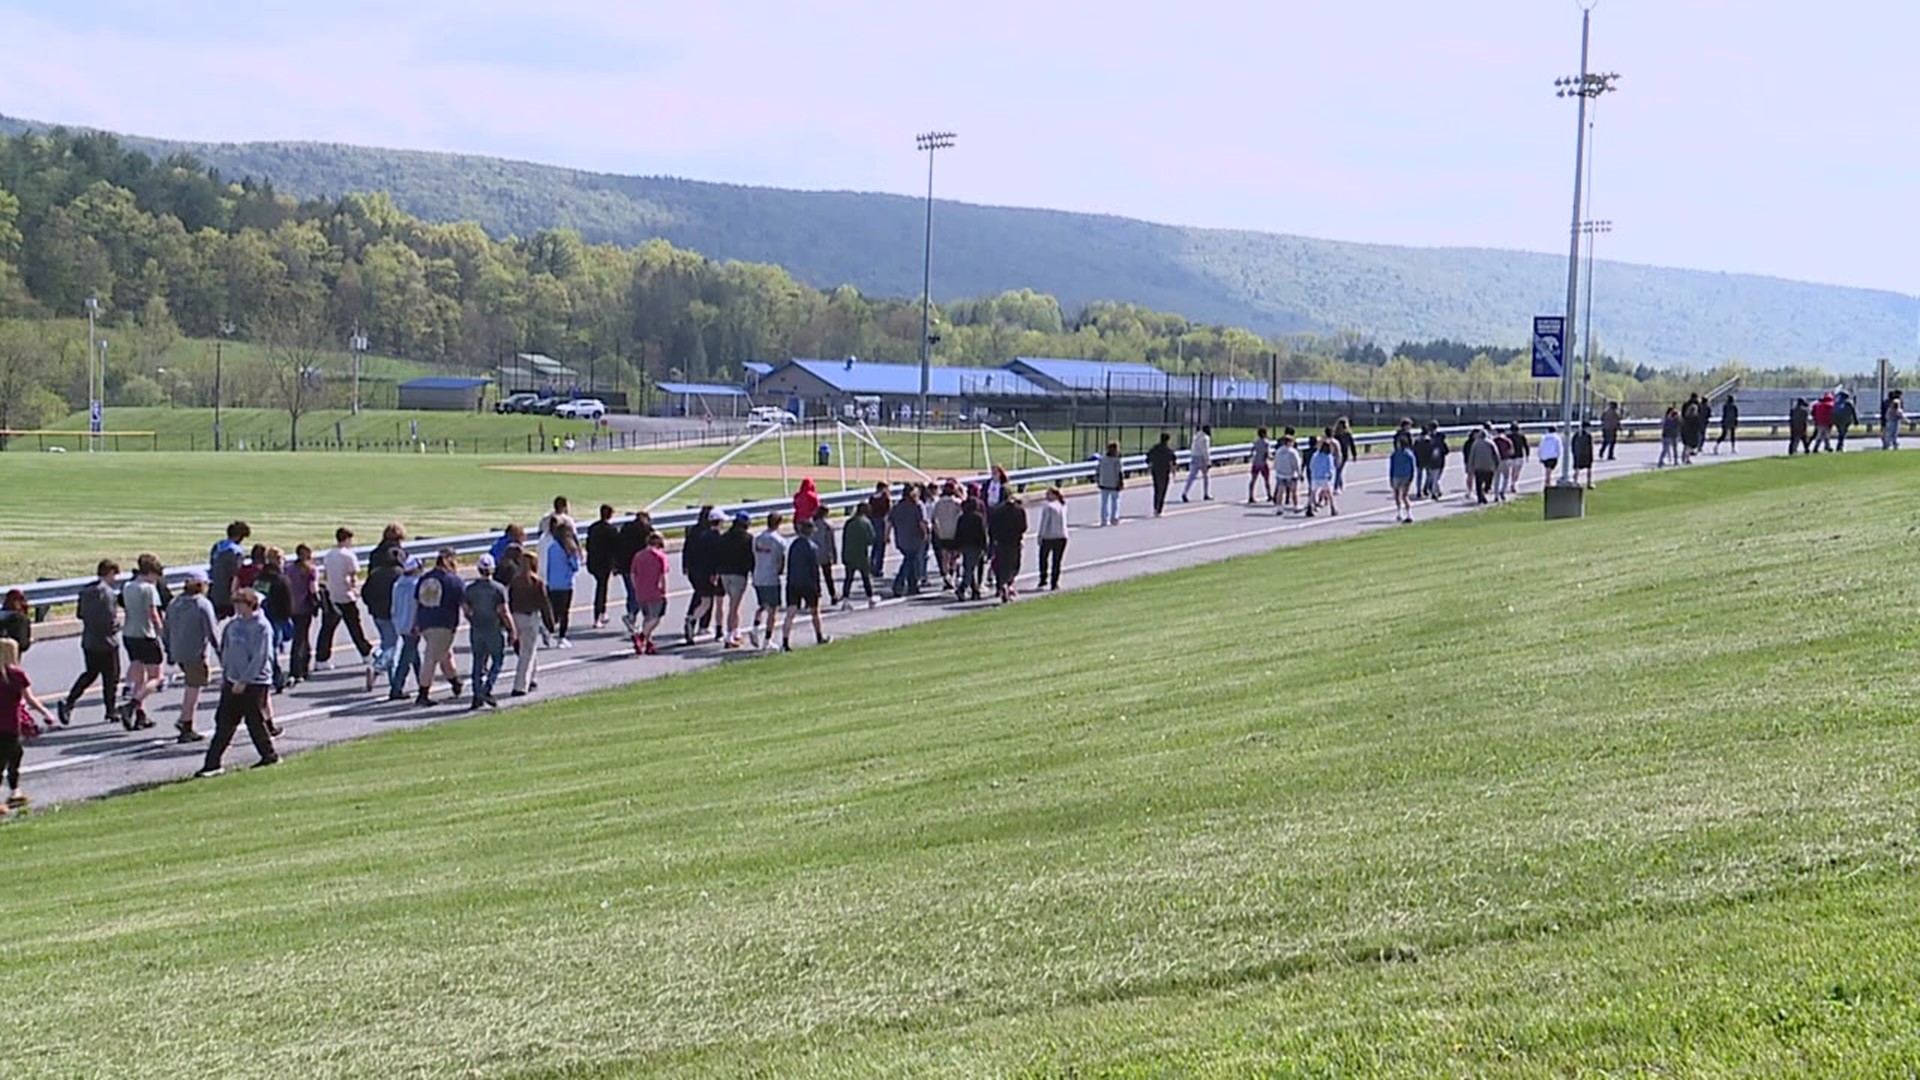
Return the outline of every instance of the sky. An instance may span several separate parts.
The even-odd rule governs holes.
[[[912,146],[916,131],[950,129],[959,139],[936,163],[938,195],[971,202],[1107,213],[1176,224],[1283,232],[1354,241],[1565,251],[1572,209],[1575,103],[1554,97],[1553,79],[1578,73],[1581,11],[1575,0],[1268,0],[1248,3],[977,0],[965,5],[886,0],[542,0],[334,0],[324,5],[193,0],[0,0],[0,114],[198,142],[297,139],[487,154],[594,170],[789,187],[924,193],[926,160]],[[1592,69],[1622,75],[1595,111],[1590,217],[1614,223],[1599,245],[1603,258],[1920,292],[1920,219],[1913,181],[1920,173],[1918,4],[1885,0],[1601,0],[1593,11]]]

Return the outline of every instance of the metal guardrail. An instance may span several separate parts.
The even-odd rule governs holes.
[[[36,611],[74,604],[81,589],[97,580],[90,576],[0,587],[0,591],[18,587]],[[1094,459],[1008,472],[1007,481],[1019,490],[1039,485],[1092,480],[1096,467]],[[472,555],[488,551],[501,534],[496,532],[410,539],[403,546],[409,554],[429,556],[443,548],[450,548],[460,555]],[[653,524],[661,531],[686,528],[696,521],[700,510],[693,508],[653,514]],[[728,513],[744,511],[756,517],[791,508],[791,496],[727,506]],[[864,502],[871,493],[871,487],[821,494],[821,503],[831,509],[842,509]],[[1215,464],[1234,464],[1251,459],[1251,443],[1212,448],[1210,459]],[[169,568],[164,579],[170,587],[179,587],[190,572],[207,573],[206,563]],[[1359,447],[1387,445],[1394,436],[1394,432],[1373,432],[1353,436]],[[1123,474],[1134,477],[1147,470],[1145,454],[1122,458]],[[1629,432],[1659,429],[1660,419],[1623,421],[1622,429]],[[1742,419],[1741,427],[1781,426],[1787,423],[1787,417]],[[1554,422],[1520,423],[1521,430],[1538,433],[1558,428]],[[1454,437],[1479,428],[1478,424],[1439,427],[1441,433]],[[363,562],[373,553],[373,544],[354,549]],[[955,478],[980,483],[989,477],[985,472]],[[1177,461],[1182,466],[1189,464],[1188,451],[1177,451]]]

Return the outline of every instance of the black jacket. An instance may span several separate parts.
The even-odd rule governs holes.
[[[750,529],[744,526],[735,525],[719,537],[715,559],[715,574],[752,577],[754,569],[753,537]]]
[[[392,615],[392,591],[395,581],[401,572],[399,563],[388,561],[377,563],[369,573],[361,589],[361,601],[369,617],[385,619],[390,619]]]
[[[1027,514],[1023,506],[1009,499],[995,507],[989,515],[987,526],[989,536],[996,545],[1016,545],[1021,542],[1028,528]]]
[[[956,549],[984,550],[988,540],[988,525],[985,517],[980,511],[976,501],[968,500],[969,508],[964,510],[956,525],[954,543]]]
[[[647,542],[653,530],[635,518],[627,522],[620,527],[618,535],[619,541],[616,568],[623,570],[630,567],[634,556],[647,546]]]
[[[612,573],[619,564],[620,545],[618,528],[609,521],[598,520],[588,527],[585,538],[586,566],[590,574],[598,576]]]
[[[1157,443],[1147,451],[1146,458],[1150,474],[1159,477],[1170,477],[1175,465],[1177,455],[1169,443]]]
[[[683,555],[683,566],[688,578],[697,582],[709,580],[716,575],[722,534],[709,526],[688,537]]]

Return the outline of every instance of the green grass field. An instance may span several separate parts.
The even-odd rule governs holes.
[[[525,453],[529,436],[572,434],[583,440],[595,430],[593,422],[534,416],[368,409],[356,417],[347,410],[321,410],[302,417],[299,436],[303,445],[344,439],[348,449],[409,450],[416,421],[420,439],[443,450],[448,440],[455,441],[458,453]],[[212,451],[212,409],[153,407],[108,409],[108,433],[144,433],[108,438],[107,446],[123,451]],[[222,411],[223,442],[233,450],[284,447],[289,435],[288,415],[281,409],[226,409]],[[34,451],[56,445],[72,451],[85,448],[86,412],[75,412],[47,429],[71,435],[17,437],[9,442],[11,451]]]
[[[1060,1076],[1905,1075],[1920,1061],[1920,929],[1912,915],[1920,744],[1912,735],[1913,632],[1897,619],[1920,591],[1905,565],[1918,458],[1861,454],[1678,471],[1606,484],[1583,522],[1542,525],[1535,499],[1477,515],[1188,570],[544,706],[329,748],[269,772],[169,787],[32,818],[2,831],[8,1062],[17,1075],[176,1077]],[[1814,502],[1849,507],[1846,515],[1782,516]]]
[[[3,466],[9,511],[0,517],[0,582],[89,574],[100,556],[114,556],[126,567],[140,551],[152,551],[169,564],[200,562],[233,518],[248,520],[256,541],[291,548],[303,540],[319,550],[330,545],[335,527],[353,527],[362,543],[373,543],[386,521],[399,520],[416,536],[454,535],[500,528],[509,520],[533,523],[559,494],[567,494],[584,522],[602,501],[627,511],[640,508],[678,483],[668,478],[541,474],[488,467],[551,463],[552,457],[425,454],[234,453],[230,454],[157,453],[8,455]],[[721,478],[690,490],[674,506],[778,497],[779,481]]]

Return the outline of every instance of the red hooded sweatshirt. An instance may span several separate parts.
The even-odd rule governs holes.
[[[821,506],[814,482],[811,478],[804,478],[793,500],[795,521],[811,521]]]
[[[1835,405],[1833,396],[1829,394],[1824,396],[1812,406],[1811,412],[1812,420],[1816,426],[1830,426],[1833,422]]]

